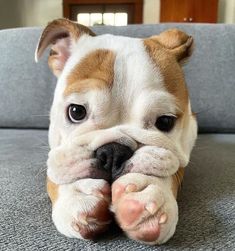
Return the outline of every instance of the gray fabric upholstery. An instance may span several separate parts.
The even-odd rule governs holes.
[[[0,189],[1,193],[0,212],[0,250],[8,251],[17,250],[88,250],[92,251],[99,250],[131,250],[135,251],[144,250],[204,250],[235,250],[235,229],[234,225],[235,219],[235,155],[235,134],[210,134],[200,135],[192,156],[191,164],[187,167],[183,187],[179,197],[180,219],[175,236],[166,244],[160,247],[148,247],[128,239],[113,227],[109,234],[95,242],[66,238],[57,232],[51,220],[51,207],[45,189],[45,163],[47,155],[47,131],[41,130],[25,130],[1,129],[0,134]]]
[[[109,33],[139,37],[147,37],[160,32],[171,27],[177,27],[187,32],[195,37],[196,46],[195,53],[187,66],[185,67],[186,77],[191,95],[194,112],[198,112],[199,124],[201,131],[216,132],[235,131],[235,100],[234,96],[235,90],[235,25],[210,25],[194,24],[190,25],[182,24],[159,24],[157,25],[136,25],[124,27],[97,27],[93,29],[98,34]],[[0,72],[0,127],[21,127],[44,128],[48,127],[48,113],[55,85],[55,79],[49,71],[46,61],[46,54],[39,64],[34,63],[34,52],[41,30],[38,28],[25,28],[21,29],[4,30],[0,31],[0,53],[1,57]]]
[[[36,64],[34,61],[34,52],[41,29],[36,28],[32,29],[28,28],[22,29],[4,30],[0,31],[0,56],[1,54],[0,65],[0,126],[5,127],[33,127],[35,128],[48,127],[48,117],[50,104],[52,101],[52,95],[55,85],[55,80],[48,68],[45,56],[40,64]]]

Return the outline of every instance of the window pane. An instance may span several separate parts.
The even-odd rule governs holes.
[[[96,25],[102,25],[102,13],[92,13],[90,16],[91,20],[90,18],[90,24],[91,26]]]
[[[103,16],[103,21],[104,25],[114,25],[114,20],[115,16],[114,18],[114,13],[104,13]]]
[[[115,24],[116,26],[127,25],[128,17],[127,13],[116,13],[115,16]]]
[[[77,19],[78,23],[88,26],[90,25],[90,14],[88,13],[81,13],[77,15]]]

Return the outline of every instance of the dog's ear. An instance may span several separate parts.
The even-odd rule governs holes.
[[[68,58],[69,58],[73,44],[83,35],[86,34],[92,36],[96,36],[89,28],[66,19],[56,19],[48,24],[43,31],[38,43],[35,53],[35,61],[37,62],[45,50],[49,45],[51,46],[50,55],[48,59],[48,64],[54,74],[58,77],[61,73]]]
[[[191,55],[192,54],[194,45],[193,38],[182,31],[177,29],[171,29],[161,33],[158,35],[147,38],[152,41],[159,44],[172,53],[176,58],[176,60],[180,63],[184,63]]]

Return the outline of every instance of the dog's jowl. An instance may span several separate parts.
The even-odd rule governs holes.
[[[69,237],[91,239],[106,231],[114,216],[117,222],[128,237],[149,244],[160,244],[166,242],[174,234],[178,219],[178,211],[176,196],[196,138],[197,126],[195,117],[192,113],[188,93],[181,66],[192,53],[193,39],[182,31],[173,29],[151,37],[141,39],[110,35],[96,35],[86,27],[65,19],[58,19],[49,23],[43,32],[39,41],[35,56],[37,61],[47,47],[52,48],[48,60],[49,66],[58,79],[51,111],[49,135],[50,150],[48,158],[47,183],[49,195],[53,204],[52,217],[56,227],[63,234]]]

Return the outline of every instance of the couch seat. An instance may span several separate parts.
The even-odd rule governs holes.
[[[120,250],[136,250],[220,250],[235,250],[235,134],[201,134],[192,155],[190,165],[187,167],[182,189],[178,198],[179,204],[180,218],[175,235],[168,243],[160,247],[149,247],[127,239],[113,224],[110,232],[95,242],[66,238],[56,231],[51,219],[51,206],[45,189],[46,163],[48,148],[46,130],[0,129],[0,192],[1,196],[0,207],[0,250]]]

